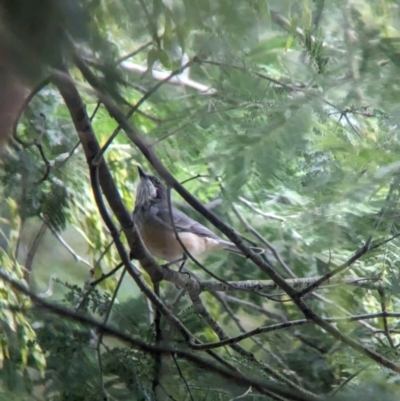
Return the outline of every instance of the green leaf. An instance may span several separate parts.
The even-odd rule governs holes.
[[[162,49],[158,49],[157,53],[157,57],[158,59],[166,69],[171,69],[171,61],[167,53],[167,52]]]

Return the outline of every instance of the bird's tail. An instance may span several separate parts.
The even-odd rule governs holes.
[[[236,247],[236,245],[230,242],[221,240],[223,241],[220,241],[220,244],[224,246],[223,249],[232,253],[239,255],[243,257],[245,256],[241,250]],[[250,249],[254,252],[258,254],[260,254],[264,253],[265,250],[261,248],[255,247],[250,247]]]

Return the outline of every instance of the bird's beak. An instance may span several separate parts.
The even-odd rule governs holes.
[[[143,179],[143,178],[147,178],[147,175],[145,171],[139,166],[137,166],[140,178]]]

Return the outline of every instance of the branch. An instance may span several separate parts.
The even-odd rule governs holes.
[[[77,90],[71,79],[64,79],[71,76],[65,70],[62,74],[63,78],[57,74],[53,74],[52,80],[59,90],[69,111],[84,151],[89,165],[99,152],[100,148],[86,111],[86,107],[83,103]],[[134,231],[131,215],[125,207],[123,203],[106,162],[103,158],[99,166],[99,181],[104,194],[113,212],[116,216],[122,227],[129,243],[136,243],[137,236]]]
[[[176,85],[182,85],[196,90],[200,92],[204,95],[213,95],[217,93],[216,89],[215,89],[191,79],[185,74],[179,73],[171,79],[168,79],[168,83]],[[123,61],[120,64],[123,69],[130,71],[134,71],[142,73],[146,73],[148,70],[147,66],[143,66],[132,62]],[[153,66],[151,71],[153,78],[160,81],[163,81],[170,75],[171,71],[164,71],[156,70]]]
[[[99,283],[112,276],[122,267],[123,267],[123,263],[121,262],[109,272],[108,273],[104,273],[97,279],[91,282],[90,285],[93,288],[99,284]]]
[[[150,40],[141,45],[136,49],[133,51],[117,59],[116,64],[121,64],[121,63],[129,58],[133,57],[153,44],[153,42],[154,41]]]
[[[171,354],[173,360],[176,367],[178,371],[178,373],[183,382],[190,397],[190,400],[193,401],[194,401],[194,399],[191,392],[190,388],[182,372],[174,354]]]
[[[264,291],[277,289],[277,286],[275,282],[271,280],[249,280],[221,282],[211,281],[199,281],[201,291],[219,292],[238,291],[249,291],[251,292],[263,290]],[[354,286],[365,288],[378,290],[387,288],[385,284],[381,282],[376,282],[377,278],[345,278],[343,279],[336,279],[335,281],[331,281],[329,286],[317,287],[321,289],[327,288],[344,284]],[[299,289],[305,287],[307,288],[322,279],[319,277],[311,277],[309,278],[304,278],[286,279],[285,282],[289,285],[296,289]]]
[[[35,145],[39,151],[41,157],[45,165],[45,171],[43,175],[35,184],[38,185],[42,183],[46,180],[48,179],[50,173],[51,165],[45,154],[42,146],[40,142],[36,141],[35,140]]]
[[[368,252],[379,247],[384,244],[400,236],[400,233],[398,233],[383,241],[377,243],[373,245],[371,244],[372,238],[371,236],[366,240],[364,246],[360,249],[347,261],[332,271],[320,278],[320,280],[314,283],[300,292],[298,295],[300,297],[312,291],[325,281],[338,274],[350,266]],[[383,218],[386,209],[382,207],[378,215],[380,217],[377,221],[374,228],[377,229],[381,222]],[[390,186],[388,193],[386,197],[386,202],[388,202],[394,190],[393,182]]]
[[[162,358],[160,353],[154,353],[154,375],[152,383],[152,389],[155,396],[157,399],[157,388],[160,384],[160,378],[162,370]],[[154,344],[159,346],[163,339],[163,335],[161,325],[161,314],[158,308],[155,308],[155,312],[154,321],[151,323],[154,324],[155,337]],[[156,296],[160,297],[160,282],[154,282],[153,286]]]
[[[233,344],[242,341],[255,335],[268,333],[274,331],[285,329],[312,323],[313,322],[302,318],[301,320],[289,321],[263,327],[260,327],[234,337],[226,338],[217,342],[205,344],[193,345],[193,349],[204,350],[213,349]],[[349,322],[370,319],[375,319],[381,317],[386,318],[390,317],[398,319],[400,316],[400,312],[382,312],[378,313],[356,315],[348,317],[336,317],[323,319],[327,322],[331,323],[347,321]]]
[[[149,344],[139,339],[136,339],[118,330],[97,321],[91,317],[75,312],[67,308],[54,304],[48,302],[40,298],[18,282],[12,279],[5,273],[0,271],[0,278],[9,284],[15,290],[29,297],[32,302],[54,314],[96,329],[104,334],[117,339],[130,346],[150,354],[157,352],[164,354],[169,354],[174,353],[179,357],[191,362],[196,365],[209,371],[217,373],[228,380],[232,380],[240,385],[247,386],[252,386],[264,395],[268,392],[272,392],[295,401],[315,401],[319,399],[315,397],[304,397],[303,395],[271,382],[250,378],[240,373],[229,370],[216,365],[207,359],[198,356],[190,352],[165,345],[159,346]]]
[[[386,295],[384,290],[380,290],[379,293],[381,305],[381,309],[383,314],[382,318],[384,327],[384,332],[388,340],[390,347],[394,349],[396,348],[391,337],[390,332],[388,325],[387,319],[386,302]]]
[[[232,204],[232,208],[234,212],[244,226],[250,232],[264,244],[272,253],[275,258],[290,277],[296,277],[295,275],[288,265],[285,263],[280,255],[272,245],[272,244],[263,237],[255,228],[251,226],[248,222],[242,215],[234,204]]]
[[[321,284],[336,275],[340,273],[349,267],[366,253],[368,252],[369,248],[369,242],[367,241],[364,246],[360,249],[351,257],[347,261],[330,272],[329,272],[320,278],[315,282],[311,284],[297,294],[297,297],[302,297],[306,294],[313,291],[315,289]]]
[[[104,332],[101,331],[99,334],[97,339],[96,350],[99,365],[100,375],[100,385],[105,399],[108,399],[108,395],[105,389],[104,382],[103,365],[102,361],[101,348]],[[102,323],[106,326],[114,303],[116,299],[118,292],[120,288],[126,272],[126,269],[124,269],[119,279],[111,300]]]
[[[19,111],[14,121],[12,132],[13,138],[20,144],[25,147],[28,147],[35,144],[35,142],[33,139],[31,142],[27,142],[19,138],[17,134],[17,129],[19,122],[20,119],[24,111],[27,107],[31,101],[45,86],[49,85],[51,81],[50,78],[51,77],[47,77],[41,81],[36,87],[32,89],[28,96],[24,101],[24,102]]]
[[[286,221],[286,219],[282,217],[270,213],[266,213],[260,210],[253,205],[252,202],[249,201],[243,197],[239,196],[238,198],[240,202],[241,202],[247,206],[252,210],[258,214],[269,219],[272,219],[282,221]]]
[[[43,223],[40,228],[31,246],[27,255],[25,265],[25,269],[28,275],[31,273],[32,269],[33,261],[39,246],[43,238],[47,228],[47,225]]]
[[[63,246],[73,257],[76,262],[78,262],[82,263],[92,269],[93,267],[88,261],[78,255],[69,245],[62,237],[59,233],[53,229],[51,225],[46,221],[45,217],[41,215],[40,217],[41,219],[44,223],[47,228],[49,228],[52,233]]]

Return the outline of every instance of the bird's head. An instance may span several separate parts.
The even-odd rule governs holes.
[[[156,177],[152,175],[145,172],[142,168],[138,166],[140,181],[137,188],[135,206],[138,207],[149,205],[155,201],[167,200],[167,190],[163,183]]]

